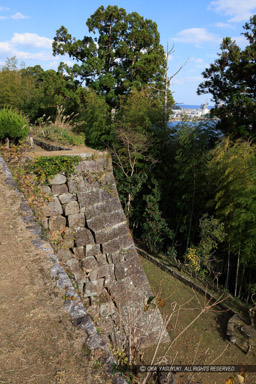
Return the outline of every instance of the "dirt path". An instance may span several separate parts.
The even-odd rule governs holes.
[[[36,248],[32,242],[34,236],[26,227],[22,218],[23,213],[20,208],[21,199],[16,190],[5,184],[5,173],[0,162],[0,384],[25,384],[29,383],[42,384],[62,383],[60,384],[106,383],[92,367],[92,363],[87,355],[89,351],[84,347],[85,333],[73,327],[68,313],[64,311],[62,293],[55,285],[49,276],[50,266],[42,251]]]

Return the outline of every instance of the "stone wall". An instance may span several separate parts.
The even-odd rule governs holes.
[[[152,294],[150,287],[142,267],[129,230],[126,221],[118,195],[112,170],[111,160],[106,153],[101,153],[94,157],[83,158],[77,166],[73,175],[68,178],[62,174],[58,174],[49,181],[49,185],[41,187],[43,192],[50,195],[52,199],[43,207],[43,225],[52,232],[52,237],[58,245],[56,249],[57,255],[64,268],[72,279],[77,290],[92,317],[96,321],[106,340],[111,339],[114,343],[119,339],[124,339],[132,331],[144,346],[156,344],[163,324],[163,320],[158,309],[144,310],[147,300]],[[168,341],[168,335],[165,331],[162,341]]]

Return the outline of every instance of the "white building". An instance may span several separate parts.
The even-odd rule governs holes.
[[[187,109],[189,108],[183,108],[175,106],[172,110],[172,115],[170,116],[170,120],[175,119],[175,120],[184,118],[185,116],[189,118],[189,119],[198,118],[202,118],[208,114],[210,113],[210,111],[208,107],[208,101],[206,101],[206,103],[201,105],[199,109],[193,108]]]

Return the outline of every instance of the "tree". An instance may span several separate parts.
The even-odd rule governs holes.
[[[210,123],[184,122],[179,127],[177,134],[177,146],[174,166],[176,179],[174,182],[175,190],[175,198],[176,207],[175,211],[177,227],[177,233],[183,237],[183,241],[186,241],[186,249],[197,240],[199,227],[199,220],[205,212],[205,205],[209,197],[209,192],[207,172],[207,163],[209,156],[209,151],[217,140],[215,126]]]
[[[9,107],[18,108],[20,104],[21,94],[22,89],[21,84],[21,76],[17,66],[18,62],[15,56],[11,58],[7,58],[5,65],[0,72],[0,86],[1,90],[0,97],[0,107],[8,106]]]
[[[127,14],[125,9],[114,6],[108,6],[105,10],[104,6],[100,6],[96,11],[87,21],[87,25],[90,33],[96,34],[95,39],[91,36],[86,36],[81,40],[72,37],[64,26],[57,30],[53,45],[53,55],[63,55],[67,54],[76,61],[72,68],[65,67],[69,74],[106,97],[106,100],[110,106],[116,108],[119,104],[119,95],[127,95],[131,90],[133,86],[139,89],[145,85],[153,85],[159,89],[164,87],[165,57],[164,49],[160,43],[160,36],[158,32],[156,23],[150,20],[144,18],[135,12]]]
[[[246,138],[250,137],[255,139],[256,135],[256,14],[244,26],[245,32],[243,34],[249,43],[243,50],[233,41],[228,37],[224,39],[220,47],[222,51],[217,55],[220,57],[203,72],[203,77],[207,80],[199,85],[198,94],[211,93],[216,106],[212,111],[212,114],[222,119],[218,126],[224,133],[231,134],[236,138],[242,137]]]
[[[148,89],[140,91],[133,89],[120,109],[115,119],[115,141],[112,145],[111,151],[113,158],[113,162],[116,166],[115,173],[117,180],[120,197],[124,205],[126,216],[129,220],[134,212],[134,208],[138,209],[138,202],[135,202],[136,197],[141,190],[148,177],[148,173],[151,171],[153,166],[156,162],[151,153],[152,142],[151,138],[152,128],[153,124],[163,123],[163,112],[162,105],[157,104]]]
[[[224,224],[227,235],[226,249],[228,254],[227,266],[232,263],[235,273],[234,295],[237,296],[238,292],[239,279],[240,275],[240,286],[242,289],[243,279],[246,271],[256,266],[255,250],[256,246],[256,174],[255,169],[256,165],[255,146],[246,141],[238,140],[233,142],[227,137],[213,149],[209,166],[210,176],[215,185],[215,194],[212,203],[215,207],[216,215]],[[242,266],[242,274],[239,273]]]
[[[82,93],[83,89],[81,88],[79,93],[83,98],[84,107],[82,112],[80,118],[83,122],[83,130],[85,134],[86,140],[86,144],[94,148],[101,149],[105,149],[109,144],[113,142],[114,136],[112,129],[111,124],[109,113],[109,107],[106,102],[103,96],[95,94],[97,93],[91,90],[83,92]]]

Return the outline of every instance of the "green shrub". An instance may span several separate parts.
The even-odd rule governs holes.
[[[23,139],[28,135],[29,131],[29,126],[27,121],[25,117],[22,113],[19,113],[14,110],[6,107],[1,110],[0,111],[0,140],[9,139],[15,142],[16,142]]]

